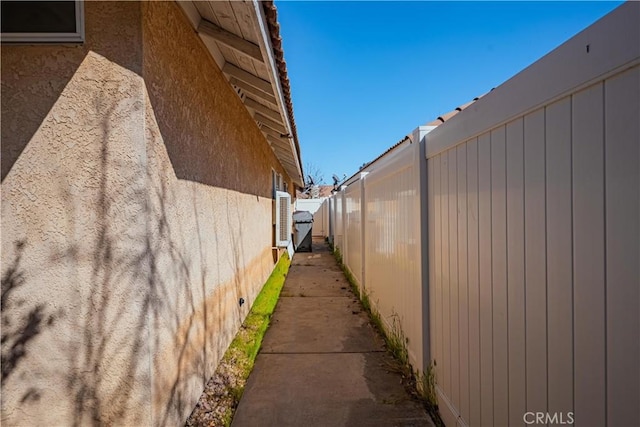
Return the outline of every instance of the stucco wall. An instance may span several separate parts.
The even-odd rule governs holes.
[[[206,383],[273,266],[271,251],[271,230],[272,214],[271,199],[205,185],[197,182],[177,178],[160,132],[154,121],[152,108],[148,104],[147,117],[147,134],[149,211],[150,219],[147,235],[153,260],[150,282],[156,295],[157,305],[150,308],[150,341],[154,357],[152,366],[153,414],[153,425],[181,424],[193,408]],[[241,296],[249,303],[240,307],[238,303]]]
[[[286,177],[284,171],[256,125],[211,57],[205,51],[204,45],[176,4],[171,2],[143,2],[143,34],[144,42],[143,57],[144,75],[151,101],[171,159],[179,178],[236,190],[271,198],[271,167]]]
[[[3,180],[40,125],[89,51],[96,52],[127,69],[140,75],[142,71],[142,34],[140,21],[141,17],[140,5],[135,2],[86,2],[85,10],[86,41],[82,44],[61,46],[57,44],[28,46],[3,44],[1,49],[2,109],[2,125],[0,129],[2,141],[1,175]]]
[[[154,120],[158,124],[148,129],[149,169],[159,169],[149,184],[156,196],[156,206],[178,207],[171,215],[177,215],[171,223],[183,226],[186,230],[176,234],[191,237],[183,243],[194,250],[197,260],[189,276],[196,270],[201,277],[189,277],[193,284],[184,289],[203,288],[201,295],[193,295],[198,307],[193,311],[191,300],[183,295],[172,301],[176,308],[163,312],[164,316],[181,313],[180,318],[153,325],[152,341],[156,346],[154,376],[154,424],[163,423],[166,415],[172,424],[188,414],[247,311],[247,305],[238,308],[239,296],[251,302],[272,267],[271,241],[272,237],[271,169],[286,175],[260,131],[176,4],[169,2],[144,2],[143,7],[143,74],[150,101],[148,122]],[[169,256],[157,267],[172,274],[176,273],[176,261]],[[173,185],[165,179],[169,176],[177,177]],[[231,189],[237,192],[219,192],[217,188]],[[214,289],[206,289],[211,283],[220,284]],[[175,339],[175,329],[181,333]],[[179,407],[190,401],[189,407]]]
[[[2,425],[48,425],[89,424],[93,420],[120,425],[176,425],[185,420],[273,266],[272,235],[271,167],[283,172],[255,125],[174,3],[86,2],[86,43],[80,46],[2,46]],[[239,307],[240,296],[249,303]]]

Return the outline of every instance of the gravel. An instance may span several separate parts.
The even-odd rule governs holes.
[[[242,362],[232,354],[227,354],[220,363],[211,379],[209,380],[192,413],[187,420],[185,425],[189,427],[199,427],[206,426],[210,427],[226,426],[230,425],[232,418],[241,396],[242,391],[246,383],[246,379],[243,376]]]

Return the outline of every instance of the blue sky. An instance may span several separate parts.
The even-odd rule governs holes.
[[[295,119],[305,168],[309,163],[323,172],[325,181],[330,184],[332,174],[351,176],[364,163],[370,161],[416,128],[499,85],[618,6],[622,2],[542,1],[538,2],[388,1],[280,1],[276,2],[292,94]]]

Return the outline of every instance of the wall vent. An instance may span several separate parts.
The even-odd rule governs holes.
[[[246,95],[245,94],[244,90],[237,86],[232,84],[232,86],[235,91],[240,98],[243,103],[244,103]]]

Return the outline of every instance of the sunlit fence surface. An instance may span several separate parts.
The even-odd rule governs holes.
[[[548,423],[573,422],[577,425],[640,425],[640,129],[640,4],[628,2],[437,128],[419,127],[412,135],[348,180],[327,204],[332,220],[328,233],[342,253],[345,264],[389,328],[397,321],[407,342],[411,365],[418,371],[434,363],[440,412],[447,425],[525,425],[542,418]]]

